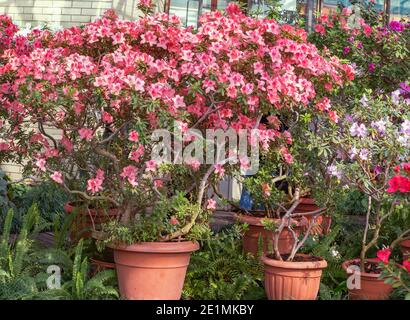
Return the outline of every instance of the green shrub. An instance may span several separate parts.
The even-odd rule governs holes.
[[[244,256],[241,243],[243,227],[236,225],[231,228],[223,231],[202,242],[201,249],[192,255],[183,290],[183,299],[207,300],[212,299],[232,300],[251,299],[261,299],[265,298],[265,294],[263,286],[263,268],[259,260],[250,255]]]

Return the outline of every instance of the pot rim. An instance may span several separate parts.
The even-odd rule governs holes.
[[[357,259],[351,259],[346,261],[342,263],[342,267],[344,271],[348,274],[352,274],[355,272],[353,271],[349,271],[348,268],[353,262],[360,262],[360,258],[355,258]],[[381,274],[379,272],[378,274],[374,273],[360,272],[360,276],[363,277],[373,278],[377,279],[379,278]],[[367,258],[366,257],[365,262],[379,262],[379,260],[375,258]]]
[[[235,219],[242,223],[245,223],[250,225],[255,226],[263,227],[262,220],[272,221],[276,222],[280,222],[282,220],[277,218],[261,217],[257,217],[249,215],[243,214],[235,214]],[[294,223],[297,226],[295,227],[300,227],[300,224],[298,220],[293,219]]]
[[[181,253],[197,251],[201,247],[197,241],[182,241],[174,242],[176,241],[164,242],[157,242],[144,242],[136,243],[131,245],[109,244],[108,247],[118,251],[125,251],[145,253]]]
[[[323,269],[327,267],[327,262],[322,257],[322,261],[307,261],[303,262],[289,261],[282,261],[268,258],[265,254],[261,258],[264,264],[270,266],[278,268],[299,270],[310,269]],[[299,255],[310,256],[310,255],[303,254],[299,254]]]
[[[400,246],[407,248],[409,247],[410,249],[410,239],[405,239],[407,240],[404,240],[400,242]]]
[[[114,208],[106,209],[100,208],[94,209],[96,208],[89,208],[90,212],[94,214],[98,214],[101,213],[111,215],[115,215],[115,216],[119,214],[119,210],[118,208]],[[76,208],[83,208],[75,205],[76,201],[71,201],[64,204],[64,211],[69,214]]]

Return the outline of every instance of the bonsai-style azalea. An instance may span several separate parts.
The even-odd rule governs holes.
[[[335,125],[324,127],[311,137],[312,145],[317,145],[316,151],[322,150],[322,154],[327,155],[322,157],[321,162],[326,165],[329,176],[333,177],[331,189],[335,190],[336,186],[343,189],[360,190],[368,199],[367,211],[361,251],[361,271],[364,271],[365,260],[367,251],[378,244],[381,229],[385,220],[404,209],[408,215],[408,196],[406,184],[406,178],[398,174],[402,167],[404,172],[407,167],[406,162],[402,166],[396,166],[397,162],[406,161],[409,156],[410,133],[408,127],[410,116],[407,102],[402,97],[396,102],[386,95],[373,99],[368,99],[363,105],[363,101],[356,105],[351,114],[345,114],[342,121]],[[410,230],[403,230],[406,235]]]
[[[259,144],[263,150],[273,149],[284,161],[289,158],[288,133],[280,131],[276,119],[290,119],[298,109],[309,108],[318,112],[328,112],[335,120],[336,114],[331,110],[326,94],[353,77],[352,69],[335,58],[321,55],[313,44],[307,43],[305,31],[288,25],[281,26],[272,20],[251,18],[244,15],[236,5],[229,4],[226,14],[215,12],[204,14],[200,19],[201,26],[197,30],[182,27],[178,18],[161,13],[134,21],[119,20],[113,11],[107,11],[102,18],[81,27],[71,27],[57,32],[37,31],[18,41],[14,39],[10,48],[4,51],[0,68],[1,90],[1,151],[9,155],[24,154],[25,171],[50,179],[81,199],[92,203],[121,209],[121,224],[137,226],[130,238],[118,236],[124,241],[159,240],[166,241],[195,234],[200,229],[196,222],[203,220],[203,213],[216,210],[214,199],[206,199],[209,182],[223,177],[227,164],[246,167],[248,160],[232,161],[232,154],[226,154],[212,164],[204,164],[198,156],[182,164],[162,163],[151,157],[158,143],[151,136],[159,129],[172,130],[175,125],[184,135],[183,141],[177,139],[168,146],[175,159],[176,143],[190,144],[195,138],[189,127],[203,133],[208,129],[259,129],[258,139],[248,139],[251,145]],[[56,129],[62,136],[58,139],[49,134],[47,128]],[[274,121],[267,124],[259,123],[263,114]],[[115,223],[112,228],[121,231]]]

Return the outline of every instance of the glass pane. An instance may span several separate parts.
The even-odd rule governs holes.
[[[399,20],[403,18],[409,18],[410,16],[410,0],[391,0],[390,11],[390,19],[393,20]]]
[[[321,14],[326,15],[331,15],[331,14],[336,12],[338,7],[352,7],[352,3],[348,0],[323,0],[322,3],[322,7]],[[383,11],[384,7],[384,0],[375,0],[375,9],[380,10],[378,11]],[[410,0],[405,0],[408,1]]]
[[[177,15],[185,26],[197,26],[197,23],[200,11],[203,13],[211,10],[211,0],[171,0],[169,13],[172,15]],[[202,5],[202,8],[199,7]]]

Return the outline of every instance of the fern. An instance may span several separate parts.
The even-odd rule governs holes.
[[[241,232],[243,231],[239,226],[235,225],[230,229],[222,232],[209,238],[202,243],[202,250],[193,254],[187,274],[183,294],[183,299],[222,299],[237,300],[246,298],[249,299],[257,299],[264,298],[264,291],[262,283],[263,279],[263,269],[259,260],[251,256],[244,256],[241,247]]]

